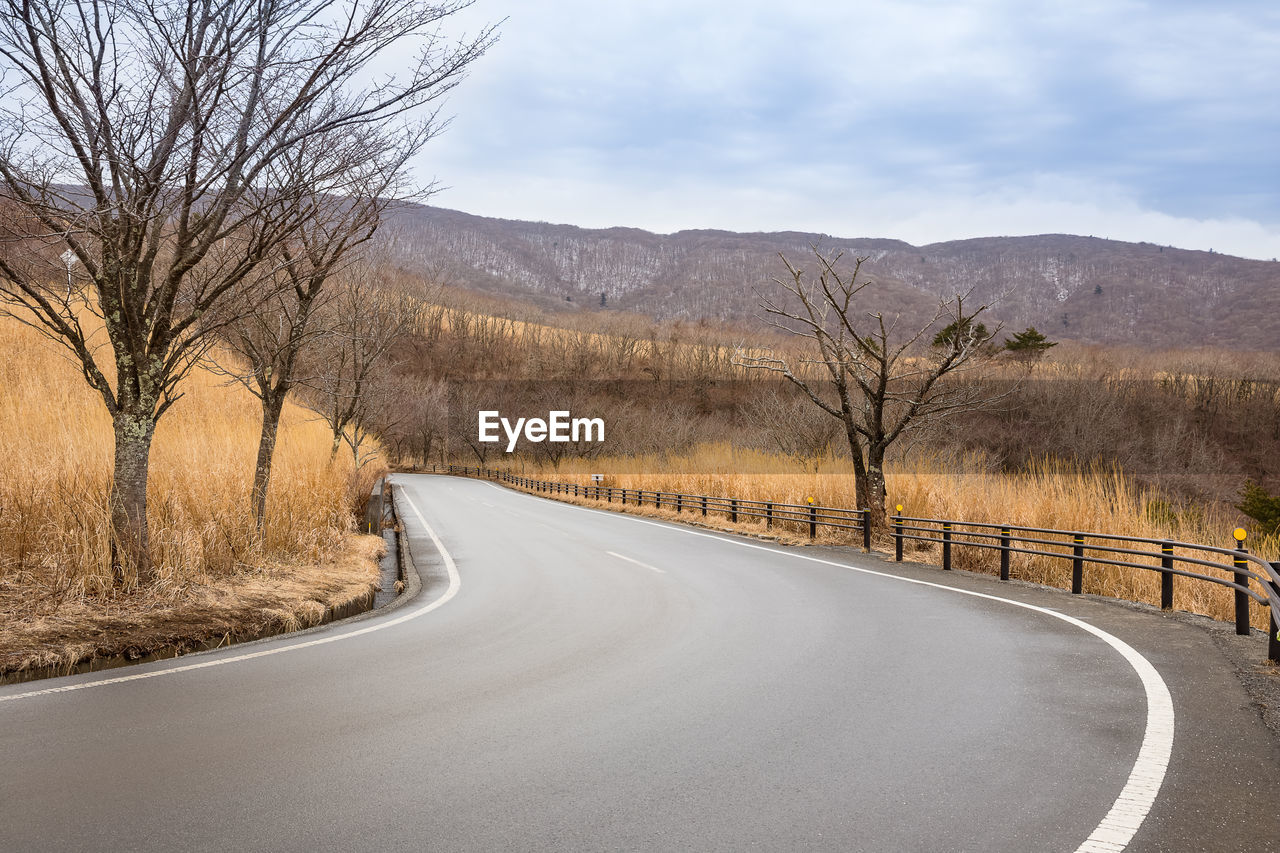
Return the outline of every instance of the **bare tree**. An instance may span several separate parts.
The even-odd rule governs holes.
[[[390,444],[398,463],[425,466],[443,453],[449,418],[449,396],[447,383],[441,380],[418,376],[408,377],[396,374],[390,384],[390,397],[394,402],[390,408],[375,410],[378,420],[376,431],[381,440]]]
[[[326,305],[325,335],[313,353],[316,360],[315,377],[309,384],[318,409],[332,432],[331,456],[335,456],[345,437],[358,464],[359,449],[368,432],[374,407],[371,392],[389,350],[412,331],[422,327],[424,320],[423,306],[415,298],[382,289],[376,281],[376,272],[366,262],[348,268],[335,298]]]
[[[216,368],[240,381],[262,403],[262,422],[251,496],[251,507],[259,534],[264,530],[269,485],[280,420],[286,398],[298,383],[317,378],[297,375],[303,351],[326,331],[313,321],[327,282],[376,234],[389,208],[406,195],[422,195],[406,191],[405,164],[429,139],[432,128],[426,127],[407,135],[387,135],[377,132],[344,135],[339,139],[314,141],[325,148],[320,161],[342,161],[337,183],[327,183],[314,176],[307,182],[308,192],[298,201],[303,209],[301,224],[292,238],[279,244],[269,263],[262,267],[248,295],[256,311],[231,304],[232,318],[225,338],[244,365],[223,364]],[[302,147],[287,154],[282,165],[289,173],[314,169],[314,160]]]
[[[872,524],[883,524],[886,494],[884,460],[888,448],[911,428],[989,403],[979,384],[943,381],[964,368],[975,358],[982,342],[975,334],[952,333],[941,346],[928,347],[931,333],[952,323],[959,331],[975,328],[972,321],[988,309],[985,305],[973,310],[966,309],[964,295],[942,301],[928,322],[899,329],[905,319],[863,307],[875,280],[860,276],[865,258],[857,258],[851,271],[838,271],[841,254],[826,255],[812,246],[819,268],[815,277],[781,257],[789,276],[774,281],[790,295],[795,306],[765,296],[761,302],[773,326],[809,339],[818,353],[795,366],[774,355],[738,355],[742,366],[777,372],[800,388],[812,402],[843,425],[853,461],[858,505],[872,509]]]
[[[110,501],[113,560],[119,581],[132,569],[144,584],[151,578],[145,493],[155,424],[180,396],[179,384],[227,318],[217,309],[299,224],[307,185],[270,186],[273,165],[309,141],[363,128],[410,122],[410,115],[451,89],[494,39],[490,30],[457,42],[446,41],[439,24],[467,4],[461,0],[354,0],[346,5],[326,0],[4,0],[0,17],[0,59],[8,86],[0,113],[0,194],[23,212],[24,234],[0,235],[0,291],[9,311],[68,347],[113,417],[115,453]],[[403,75],[379,77],[361,89],[351,83],[388,49],[414,50]],[[44,261],[65,251],[84,287],[65,290]],[[100,352],[80,320],[86,311],[99,316],[110,346]],[[34,235],[44,251],[29,251],[31,240],[2,240]]]
[[[760,427],[776,449],[808,470],[816,472],[824,456],[829,450],[838,433],[838,423],[804,397],[782,392],[773,382],[747,401],[743,411],[751,421]]]

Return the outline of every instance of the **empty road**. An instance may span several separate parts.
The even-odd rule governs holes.
[[[889,851],[1264,850],[1280,848],[1280,752],[1205,631],[1117,605],[922,567],[894,565],[849,549],[794,548],[556,503],[473,480],[399,474],[401,508],[424,589],[393,610],[298,635],[112,672],[0,688],[0,851],[841,850]]]

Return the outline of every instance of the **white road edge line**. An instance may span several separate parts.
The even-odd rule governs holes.
[[[895,575],[689,529],[683,526],[645,519],[627,514],[554,501],[563,506],[592,513],[602,513],[640,523],[745,547],[856,572],[1004,603],[1054,617],[1094,635],[1115,649],[1136,672],[1143,686],[1147,704],[1147,717],[1142,744],[1128,779],[1110,810],[1086,840],[1077,848],[1076,853],[1119,853],[1128,845],[1152,808],[1165,777],[1174,741],[1175,718],[1172,700],[1166,683],[1152,664],[1142,655],[1122,640],[1077,618],[1046,608],[988,594]],[[489,482],[490,486],[505,493],[522,495],[537,500],[548,500]]]
[[[454,561],[435,532],[405,491],[401,493],[432,541],[442,558],[448,575],[448,587],[441,595],[420,608],[389,620],[339,634],[229,657],[212,659],[176,667],[99,680],[37,690],[0,697],[0,703],[35,697],[76,691],[99,687],[167,676],[265,657],[322,645],[372,633],[415,619],[444,605],[456,596],[460,588],[460,578]]]
[[[610,551],[606,551],[607,554],[619,559],[642,567],[661,574],[665,574],[665,571],[635,559]]]

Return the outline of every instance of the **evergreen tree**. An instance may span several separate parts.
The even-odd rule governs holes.
[[[953,322],[936,334],[932,342],[932,346],[940,348],[964,348],[974,345],[981,345],[990,339],[992,335],[983,323],[973,324],[970,318],[966,318],[962,321]]]
[[[1052,342],[1032,325],[1022,332],[1014,334],[1012,338],[1005,340],[1004,349],[1012,353],[1017,357],[1027,359],[1037,359],[1043,356],[1051,347],[1056,346],[1058,342]]]
[[[1265,533],[1274,533],[1280,530],[1280,496],[1273,496],[1262,486],[1251,480],[1246,481],[1240,492],[1241,502],[1235,506],[1242,512],[1255,520]]]

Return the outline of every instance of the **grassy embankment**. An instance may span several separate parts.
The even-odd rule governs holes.
[[[902,504],[906,515],[1157,538],[1232,548],[1231,530],[1243,521],[1237,512],[1219,504],[1180,513],[1158,494],[1138,488],[1119,469],[1098,467],[1083,470],[1043,463],[1018,474],[991,472],[978,457],[917,459],[911,469],[888,472],[889,505]],[[817,505],[854,508],[856,501],[847,461],[829,456],[814,473],[795,473],[794,464],[775,454],[708,445],[686,455],[563,461],[557,469],[524,465],[525,475],[587,485],[592,473],[605,473],[605,485],[802,504],[811,496]],[[1084,592],[1155,604],[1159,602],[1159,574],[1110,566],[1086,565]],[[1175,583],[1175,608],[1226,620],[1234,619],[1232,592],[1218,585],[1181,579]],[[1015,578],[1065,588],[1070,586],[1070,561],[1014,554],[1011,571]],[[990,549],[956,547],[952,553],[956,568],[993,574],[998,572],[998,553]],[[1280,559],[1280,537],[1252,538],[1250,549],[1273,560]],[[907,542],[907,558],[938,563],[941,551],[924,543]],[[819,542],[854,542],[859,535],[819,528]],[[1267,628],[1267,609],[1254,603],[1251,616],[1254,627]],[[737,529],[763,533],[763,519],[735,525]],[[646,509],[646,514],[677,518],[675,511]],[[808,541],[806,532],[795,532],[793,541]],[[731,528],[726,519],[713,519],[715,525]],[[890,549],[889,539],[878,545]]]
[[[381,539],[353,534],[351,497],[367,488],[375,471],[354,472],[348,453],[330,463],[328,430],[306,410],[291,404],[286,408],[275,462],[265,537],[256,536],[247,503],[260,424],[260,406],[250,393],[207,371],[196,369],[183,385],[185,395],[160,421],[153,449],[149,493],[150,534],[158,582],[146,590],[113,588],[109,561],[107,500],[113,447],[109,415],[61,347],[10,318],[0,318],[0,430],[7,451],[0,455],[0,673],[47,666],[67,667],[91,657],[123,654],[129,656],[316,625],[331,610],[368,597],[376,584]]]

